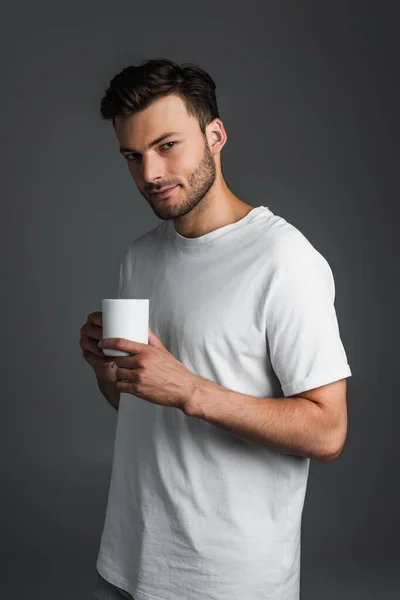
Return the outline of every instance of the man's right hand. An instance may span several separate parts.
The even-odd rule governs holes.
[[[98,342],[103,338],[102,315],[102,311],[96,311],[88,315],[86,323],[82,326],[80,331],[81,335],[79,342],[81,348],[83,357],[93,369],[98,379],[107,383],[116,383],[117,379],[115,374],[117,369],[113,357],[106,356],[98,346]]]

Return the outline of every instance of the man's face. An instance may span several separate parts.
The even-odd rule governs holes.
[[[179,96],[170,95],[156,101],[146,109],[128,117],[116,117],[115,128],[122,154],[139,191],[148,202],[157,216],[165,221],[187,214],[200,202],[213,185],[216,178],[216,165],[206,139],[202,134],[197,118],[188,115],[183,101]],[[178,186],[165,197],[160,197],[151,193],[172,186]],[[176,132],[149,148],[149,144],[164,134],[171,132]]]

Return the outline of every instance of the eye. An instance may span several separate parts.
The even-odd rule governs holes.
[[[125,155],[126,160],[137,162],[135,161],[138,159],[134,158],[131,159],[127,157],[139,157],[141,156],[136,153],[133,153]],[[162,149],[164,146],[168,146],[165,150],[168,150],[172,148],[174,146],[169,146],[169,143],[170,144],[174,145],[178,143],[174,141],[170,141],[172,142],[168,142],[161,146]]]
[[[135,160],[137,159],[131,159],[127,158],[130,156],[134,157],[138,156],[137,154],[133,153],[125,155],[125,157],[127,161]]]
[[[163,145],[162,147],[164,146],[168,146],[170,144],[176,144],[176,142],[172,141],[170,142],[169,142]],[[171,149],[169,148],[171,147],[167,148],[167,149]]]

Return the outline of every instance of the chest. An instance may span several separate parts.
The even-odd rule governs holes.
[[[203,356],[219,349],[225,356],[231,353],[243,355],[253,352],[257,354],[265,352],[265,326],[263,316],[265,281],[258,264],[234,256],[230,261],[224,261],[224,265],[199,263],[195,259],[178,264],[168,264],[162,261],[147,268],[143,265],[135,270],[125,286],[125,297],[138,298],[149,298],[149,327],[158,334],[163,343],[175,356],[184,354],[188,356],[198,352]]]

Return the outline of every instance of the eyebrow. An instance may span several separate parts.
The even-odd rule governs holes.
[[[173,135],[179,135],[179,132],[168,132],[163,134],[151,142],[147,147],[147,149],[149,149],[156,145],[168,137],[172,136]],[[119,151],[121,152],[119,153],[128,152],[137,152],[135,149],[123,146],[121,146]]]

